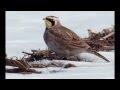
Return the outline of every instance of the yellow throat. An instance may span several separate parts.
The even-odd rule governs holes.
[[[51,28],[52,27],[52,23],[50,21],[46,20],[45,19],[45,23],[47,28]]]

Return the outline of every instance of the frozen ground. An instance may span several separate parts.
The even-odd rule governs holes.
[[[38,68],[35,70],[42,71],[42,73],[40,74],[22,74],[10,73],[6,73],[6,79],[114,79],[114,51],[110,51],[112,52],[100,52],[100,53],[108,58],[108,59],[112,62],[108,63],[101,59],[93,55],[89,54],[85,54],[85,53],[80,56],[89,60],[90,61],[94,61],[92,62],[85,62],[69,61],[65,61],[61,60],[60,62],[68,63],[68,62],[76,65],[78,67],[72,67],[67,69],[63,69],[58,72],[53,73],[49,71],[58,70],[61,68],[51,68],[45,69],[47,68],[40,69],[42,68]],[[5,68],[14,68],[12,67],[8,66]]]

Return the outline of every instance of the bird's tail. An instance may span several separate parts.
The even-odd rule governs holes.
[[[105,61],[110,62],[107,58],[95,51],[91,51],[90,53],[91,53],[105,60]]]

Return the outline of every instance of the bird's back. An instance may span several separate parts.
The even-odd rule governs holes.
[[[48,47],[50,47],[54,51],[62,53],[68,53],[72,55],[73,54],[75,54],[81,52],[86,51],[86,49],[90,47],[89,46],[87,43],[86,44],[84,40],[81,39],[83,38],[81,38],[75,33],[69,29],[63,26],[55,26],[51,28],[50,29],[45,31],[46,35],[44,35],[44,39],[45,37],[47,42]],[[63,50],[64,52],[61,51]]]

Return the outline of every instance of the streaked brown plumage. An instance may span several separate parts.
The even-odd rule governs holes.
[[[75,33],[69,29],[61,25],[61,23],[59,21],[58,17],[52,16],[46,16],[48,17],[44,18],[46,25],[46,29],[44,35],[44,39],[49,49],[55,52],[57,52],[55,53],[63,57],[73,56],[77,56],[79,54],[83,52],[86,52],[94,54],[101,58],[102,58],[107,61],[110,61],[103,56],[96,52],[92,50],[90,46],[81,38]]]

